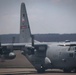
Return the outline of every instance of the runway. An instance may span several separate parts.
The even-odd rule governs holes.
[[[49,69],[51,70],[46,70],[46,72],[41,74],[38,74],[36,70],[33,68],[28,68],[30,69],[26,68],[0,68],[0,75],[76,75],[76,73],[63,73],[63,71],[61,70],[52,69],[54,70]]]

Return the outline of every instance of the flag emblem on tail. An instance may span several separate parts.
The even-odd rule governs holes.
[[[26,29],[28,27],[26,26],[21,26],[21,29]]]

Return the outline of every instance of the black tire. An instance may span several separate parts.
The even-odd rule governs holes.
[[[41,68],[42,69],[38,69],[37,72],[38,73],[45,73],[45,69]]]

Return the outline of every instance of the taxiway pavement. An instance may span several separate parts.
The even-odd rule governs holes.
[[[39,74],[38,74],[36,70],[33,68],[0,68],[0,75],[76,75],[76,73],[64,73],[62,72],[64,71],[55,69],[51,70],[51,69],[45,71],[47,72]]]

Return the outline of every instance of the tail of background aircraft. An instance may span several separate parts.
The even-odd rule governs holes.
[[[20,43],[25,43],[26,42],[27,43],[31,42],[31,31],[30,30],[29,23],[27,15],[26,8],[24,3],[21,3],[21,8],[20,12],[21,10],[20,17]]]

